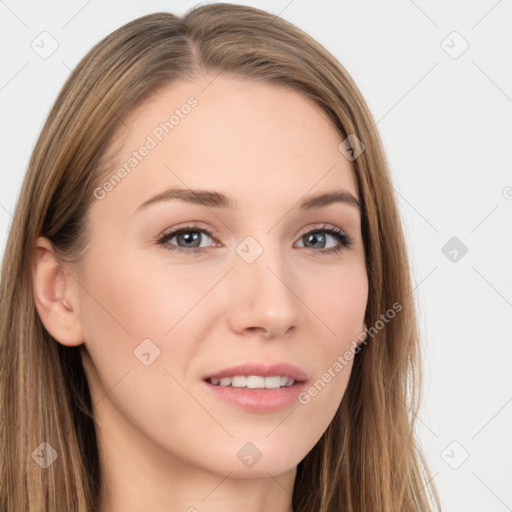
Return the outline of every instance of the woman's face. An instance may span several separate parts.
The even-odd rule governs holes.
[[[98,425],[110,443],[134,457],[151,457],[163,466],[197,467],[217,474],[247,477],[275,475],[294,469],[320,438],[340,405],[350,374],[353,361],[338,362],[362,331],[368,291],[360,213],[355,205],[344,201],[318,201],[305,208],[301,204],[320,194],[343,192],[359,198],[351,162],[337,149],[342,140],[324,112],[294,91],[271,85],[212,76],[193,83],[179,82],[165,89],[135,110],[126,120],[116,139],[122,145],[113,168],[96,190],[88,216],[90,243],[83,255],[79,315],[84,343],[82,352]],[[292,382],[287,377],[302,381],[277,389],[263,389]],[[352,243],[345,247],[346,235]]]

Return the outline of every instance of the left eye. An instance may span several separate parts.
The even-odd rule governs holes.
[[[351,238],[344,232],[338,228],[327,226],[307,231],[301,235],[298,242],[302,242],[302,247],[310,249],[324,249],[314,251],[323,254],[337,253],[348,247],[353,243]],[[201,243],[201,238],[203,234],[212,239],[213,233],[203,228],[199,228],[192,226],[187,226],[164,234],[158,243],[168,250],[172,250],[181,253],[197,253],[204,252],[204,248],[208,246]],[[329,247],[324,247],[327,243],[328,237],[335,240],[339,243]],[[305,247],[304,243],[308,244],[311,243],[314,247]],[[179,246],[180,242],[186,246]],[[177,242],[172,242],[174,238]]]

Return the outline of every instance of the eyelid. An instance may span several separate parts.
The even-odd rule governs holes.
[[[195,230],[202,231],[212,235],[210,236],[216,235],[216,230],[209,227],[205,227],[201,224],[196,221],[190,221],[190,222],[175,226],[167,229],[162,232],[157,237],[157,239],[161,239],[161,238],[171,234],[175,234],[183,230],[187,230],[191,231]]]

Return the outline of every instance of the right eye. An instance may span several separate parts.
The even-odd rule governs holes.
[[[185,226],[164,233],[157,243],[161,245],[167,250],[176,251],[180,253],[199,253],[204,252],[204,245],[201,245],[201,236],[207,235],[211,239],[213,234],[209,231],[203,228],[199,228],[195,226]],[[170,243],[175,237],[176,239],[176,243]],[[182,243],[186,246],[179,246],[178,243]]]

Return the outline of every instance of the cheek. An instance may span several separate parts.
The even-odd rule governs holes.
[[[91,341],[108,337],[107,343],[120,343],[124,338],[134,345],[146,338],[162,340],[185,316],[192,315],[195,307],[215,281],[189,269],[184,270],[178,265],[153,264],[151,260],[143,255],[122,256],[122,252],[111,258],[91,255],[91,261],[101,261],[102,265],[90,265],[94,270],[89,273],[85,298],[84,315],[89,331]]]
[[[214,272],[199,273],[191,266],[170,265],[164,257],[153,261],[142,253],[117,251],[104,244],[101,251],[89,254],[87,278],[81,304],[81,317],[86,347],[93,362],[92,387],[97,388],[98,398],[115,386],[119,397],[118,406],[137,404],[137,410],[132,411],[134,415],[142,414],[150,418],[158,414],[167,414],[160,402],[165,396],[173,399],[163,401],[184,411],[193,404],[178,383],[184,381],[194,355],[200,347],[201,343],[208,335],[209,321],[214,315],[214,308],[219,308],[218,301],[212,300],[215,294],[208,295],[209,291],[219,279],[224,269],[218,269]],[[93,263],[100,261],[101,265]]]
[[[201,298],[212,285],[200,279],[189,279],[175,268],[172,273],[143,262],[142,258],[103,258],[93,272],[89,272],[81,306],[81,317],[88,356],[84,362],[93,400],[97,404],[96,413],[107,424],[115,424],[118,420],[111,415],[119,413],[141,431],[158,436],[164,444],[168,433],[164,427],[171,425],[180,439],[185,439],[190,432],[190,424],[176,422],[176,413],[198,417],[201,412],[182,385],[198,339],[191,331],[200,312]]]
[[[368,296],[368,280],[364,264],[359,260],[347,261],[347,264],[334,267],[325,271],[320,271],[301,280],[301,296],[311,313],[310,318],[316,317],[323,348],[322,352],[332,355],[332,353],[341,350],[345,350],[344,346],[362,331]]]
[[[120,379],[141,384],[133,390],[134,398],[145,389],[157,390],[162,397],[171,379],[161,377],[165,367],[174,370],[167,362],[180,359],[184,362],[191,348],[179,343],[170,350],[174,333],[173,329],[199,299],[199,291],[186,284],[177,271],[168,276],[144,262],[142,258],[124,256],[122,251],[110,253],[104,245],[101,252],[89,255],[87,278],[83,285],[80,313],[86,348],[92,359],[99,382],[104,391],[111,389]],[[156,376],[155,368],[159,368],[159,377]],[[140,403],[148,403],[141,398]]]
[[[330,274],[319,275],[315,281],[315,293],[310,292],[304,299],[313,315],[317,317],[315,343],[307,346],[305,356],[310,360],[316,360],[316,373],[310,384],[299,399],[300,403],[318,415],[319,421],[326,428],[336,411],[344,395],[350,376],[357,346],[361,339],[368,296],[368,280],[364,266],[356,266],[338,270]]]

